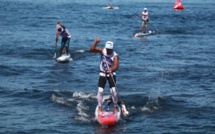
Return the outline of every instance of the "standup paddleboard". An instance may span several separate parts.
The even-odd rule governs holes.
[[[95,118],[98,122],[100,124],[104,126],[110,126],[114,125],[119,121],[121,114],[121,110],[119,106],[117,106],[118,110],[118,112],[114,113],[113,110],[114,106],[112,102],[112,104],[109,104],[105,102],[102,105],[102,111],[100,112],[98,112],[98,106],[96,107],[95,114]]]
[[[149,31],[148,33],[141,33],[143,32],[137,33],[136,32],[135,37],[142,37],[150,35],[154,33],[153,31]]]
[[[73,60],[70,56],[70,54],[66,55],[68,54],[62,54],[61,56],[57,58],[57,61],[63,63],[64,62],[68,62]]]
[[[108,7],[103,7],[103,9],[115,9],[116,10],[120,8],[118,7],[112,7],[106,6]]]

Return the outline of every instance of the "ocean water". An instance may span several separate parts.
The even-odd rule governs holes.
[[[27,0],[0,0],[0,45],[1,49],[0,54],[1,59],[0,66],[0,133],[8,134],[23,133],[92,133],[98,134],[103,133],[149,133],[157,134],[172,133],[176,134],[187,133],[211,134],[215,132],[215,41],[214,35],[215,11],[213,0],[182,0],[185,10],[181,11],[173,10],[174,1],[166,0],[162,1],[156,0],[112,0],[108,1],[96,0],[39,0],[35,1]],[[103,127],[94,120],[94,113],[97,103],[96,99],[99,64],[99,54],[89,53],[89,48],[97,37],[101,38],[100,46],[104,46],[106,40],[112,40],[115,44],[115,50],[120,56],[120,66],[117,72],[117,84],[120,95],[125,103],[130,114],[127,118],[122,116],[118,124],[112,127]],[[70,53],[74,61],[65,64],[57,63],[53,58],[55,50],[55,30],[57,20],[65,25],[72,34],[70,45]],[[150,14],[149,29],[157,32],[154,35],[135,39],[134,34],[141,31],[141,20],[135,17],[142,11],[146,6]],[[118,6],[119,10],[107,10],[103,8],[109,3]],[[107,85],[104,92],[105,96],[111,95]]]

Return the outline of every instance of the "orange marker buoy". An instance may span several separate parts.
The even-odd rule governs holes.
[[[184,6],[182,4],[181,0],[177,0],[175,3],[173,8],[179,10],[184,10]]]

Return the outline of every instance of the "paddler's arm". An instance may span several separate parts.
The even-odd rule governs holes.
[[[138,18],[142,16],[142,13],[141,13],[137,16],[136,17]]]
[[[149,18],[149,13],[146,18],[147,21]]]
[[[119,66],[119,58],[120,57],[116,56],[114,58],[114,63],[113,67],[109,68],[108,71],[110,73],[111,73],[117,70]]]
[[[96,38],[90,49],[90,52],[101,53],[103,49],[104,48],[96,48],[97,44],[100,42],[100,38]]]
[[[64,31],[66,28],[64,25],[59,25],[63,28]]]

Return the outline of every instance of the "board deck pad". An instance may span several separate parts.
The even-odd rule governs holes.
[[[109,104],[105,102],[103,102],[102,105],[102,111],[100,112],[98,112],[98,106],[96,107],[95,114],[95,118],[99,124],[103,125],[104,126],[110,126],[114,125],[119,121],[121,114],[121,110],[119,106],[117,106],[118,110],[118,112],[114,113],[113,111],[114,107],[113,103],[111,104]]]
[[[144,33],[140,32],[135,34],[135,37],[142,37],[154,34],[156,32],[152,31],[147,32],[149,33]]]
[[[62,54],[61,56],[57,58],[57,61],[61,63],[72,61],[74,59],[72,59],[70,54],[66,55],[68,54]]]

